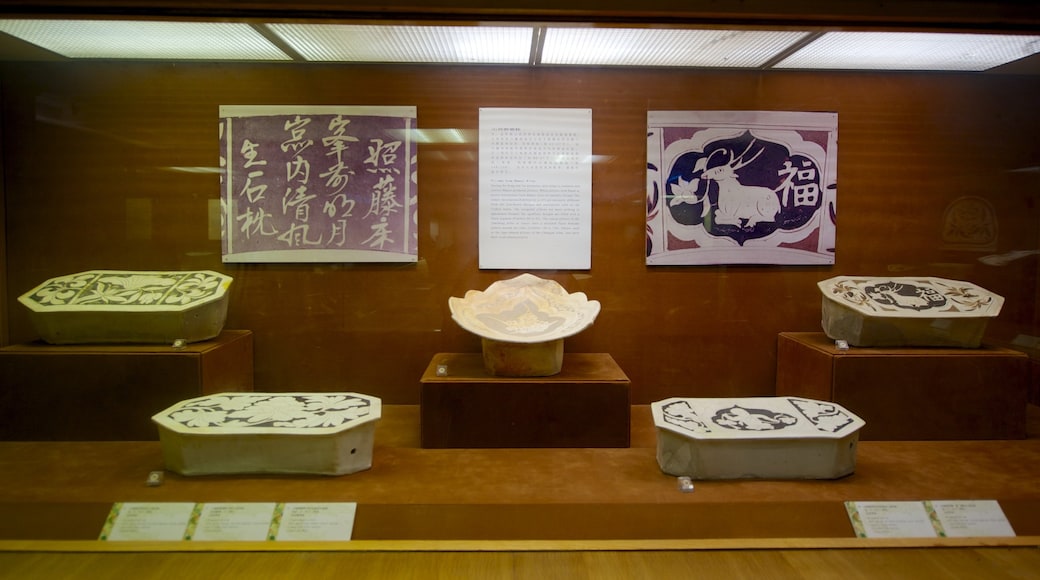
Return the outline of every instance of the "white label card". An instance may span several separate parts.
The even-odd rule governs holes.
[[[857,536],[864,538],[974,537],[1015,537],[1015,533],[996,500],[930,500],[926,501],[845,501],[846,510]]]
[[[935,537],[937,533],[926,511],[923,502],[917,501],[864,501],[862,502],[846,502],[846,507],[858,536],[872,538],[902,538]]]
[[[113,504],[99,539],[114,541],[178,541],[184,539],[196,503],[190,502],[153,503],[127,502]]]
[[[1010,537],[1016,535],[997,501],[993,500],[978,500],[970,501],[948,500],[943,501],[934,500],[927,502],[938,521],[946,537]]]
[[[342,503],[289,503],[281,504],[272,531],[274,539],[278,541],[350,541],[356,512],[356,503],[350,502]]]
[[[355,502],[296,502],[284,503],[262,502],[227,502],[205,503],[183,502],[159,502],[149,503],[117,502],[111,508],[99,537],[100,540],[125,541],[351,541],[357,506]]]
[[[193,534],[190,539],[200,541],[263,541],[268,539],[268,533],[272,523],[276,503],[259,502],[257,503],[208,503],[203,506]]]

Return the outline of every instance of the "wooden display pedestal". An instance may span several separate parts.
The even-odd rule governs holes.
[[[207,394],[231,391],[251,391],[253,387],[253,339],[251,331],[227,330],[213,340],[189,344],[179,349],[166,345],[51,345],[39,342],[0,348],[0,440],[158,440],[158,430],[151,420],[152,415],[182,400]]]
[[[987,346],[976,349],[946,348],[855,348],[840,351],[824,333],[780,333],[778,341],[776,395],[799,396],[836,402],[866,420],[860,436],[865,440],[935,440],[1020,439],[1026,436],[1028,357],[1019,351]]]
[[[631,442],[629,380],[609,354],[565,354],[561,373],[546,377],[496,377],[485,372],[482,354],[441,353],[434,356],[421,380],[421,445],[425,448],[509,448],[628,447]]]

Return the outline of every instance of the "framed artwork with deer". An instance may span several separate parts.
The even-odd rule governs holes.
[[[789,265],[826,265],[834,263],[836,221],[837,113],[752,111],[649,111],[647,134],[647,197],[646,264],[651,265],[763,264]]]

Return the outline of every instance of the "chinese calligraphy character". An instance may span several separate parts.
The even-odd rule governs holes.
[[[816,182],[817,176],[817,171],[810,161],[803,159],[801,163],[802,169],[795,168],[789,160],[785,161],[783,166],[777,174],[786,177],[780,187],[782,194],[782,202],[785,207],[792,203],[796,206],[814,206],[818,203],[819,195],[819,187]]]
[[[308,236],[310,226],[306,224],[301,224],[293,223],[290,228],[277,238],[279,241],[283,241],[290,247],[298,247],[306,245],[317,246],[321,244],[321,239],[313,240],[309,239]]]
[[[396,197],[396,186],[391,176],[383,176],[373,187],[370,208],[365,217],[373,215],[383,216],[387,216],[396,212],[401,206]]]
[[[251,203],[255,203],[263,199],[268,185],[262,184],[253,185],[253,179],[264,176],[262,171],[254,171],[247,174],[247,178],[239,195],[245,195]]]
[[[382,139],[375,138],[370,140],[371,145],[368,148],[369,156],[363,163],[372,165],[372,167],[365,170],[371,173],[380,172],[386,172],[401,173],[398,169],[385,166],[391,166],[396,163],[397,155],[397,151],[401,145],[401,141],[396,141],[384,143]]]
[[[345,194],[340,193],[333,197],[333,199],[326,201],[323,208],[323,212],[331,218],[337,216],[337,211],[346,209],[338,214],[344,217],[350,217],[356,202],[347,198]]]
[[[253,234],[258,234],[262,236],[271,236],[278,233],[273,227],[269,226],[266,222],[268,218],[273,217],[261,207],[254,212],[254,208],[248,206],[244,212],[236,216],[236,221],[242,221],[240,231],[245,234],[247,239],[251,238]]]
[[[357,142],[358,138],[345,134],[346,126],[350,123],[350,119],[343,119],[342,115],[337,115],[329,122],[329,129],[333,134],[322,138],[323,145],[328,148],[326,155],[334,157],[335,161],[326,172],[319,175],[326,180],[326,186],[330,188],[333,193],[338,193],[344,188],[353,172],[343,161],[343,155],[349,146],[348,143]]]
[[[244,167],[249,168],[255,165],[266,165],[268,161],[257,159],[258,155],[257,149],[258,145],[247,139],[243,141],[243,144],[240,151],[246,160]]]
[[[384,216],[380,221],[381,222],[372,225],[371,228],[373,231],[372,235],[363,242],[369,246],[369,247],[382,249],[385,243],[393,243],[393,240],[389,237],[391,233],[385,218]]]
[[[291,137],[280,144],[280,148],[284,152],[291,150],[298,155],[313,144],[313,140],[307,139],[303,139],[306,131],[305,126],[311,122],[311,118],[302,118],[297,114],[294,119],[285,121],[284,128],[285,131],[290,131]]]

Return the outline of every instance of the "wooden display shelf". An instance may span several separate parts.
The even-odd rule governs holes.
[[[1019,351],[990,346],[975,349],[955,348],[855,348],[840,351],[824,333],[784,332],[778,338],[776,395],[799,396],[836,402],[867,421],[860,434],[862,440],[939,440],[1020,439],[1026,436],[1028,376],[1028,357]]]
[[[697,480],[694,493],[680,493],[675,478],[662,473],[655,462],[656,438],[650,407],[632,407],[630,447],[602,449],[420,449],[418,407],[387,405],[376,427],[374,460],[370,470],[343,476],[248,474],[191,477],[167,472],[161,486],[144,485],[150,471],[164,469],[163,451],[158,441],[0,442],[0,541],[95,541],[114,502],[358,502],[352,542],[326,544],[346,549],[364,542],[457,542],[453,547],[478,550],[492,541],[527,542],[667,542],[749,542],[743,545],[774,546],[800,539],[815,548],[837,541],[855,542],[861,549],[875,541],[856,538],[843,502],[945,499],[996,499],[1019,538],[903,538],[909,545],[940,546],[945,539],[973,544],[1003,545],[1040,534],[1040,439],[1010,441],[861,441],[855,473],[838,480]],[[212,543],[172,542],[165,549],[203,549]],[[287,549],[286,543],[249,544],[252,551]],[[93,542],[97,549],[118,549],[127,542]],[[673,549],[688,549],[696,544],[688,543]]]
[[[0,347],[0,440],[156,440],[159,434],[150,419],[153,414],[179,401],[212,393],[253,390],[253,337],[250,331],[226,330],[213,340],[191,343],[180,349],[169,345],[51,345],[41,342]]]
[[[565,354],[561,372],[549,377],[499,377],[488,374],[484,367],[482,355],[465,353],[440,353],[433,357],[421,380],[421,443],[426,448],[627,447],[630,442],[630,381],[609,354],[597,353]],[[438,368],[444,368],[444,374],[438,374]]]

